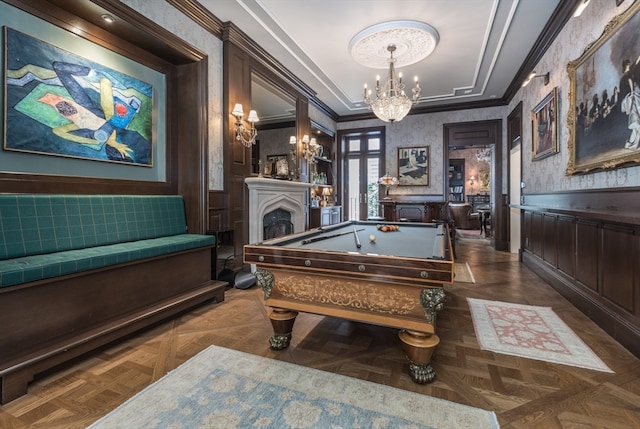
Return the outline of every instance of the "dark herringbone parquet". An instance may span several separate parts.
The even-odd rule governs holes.
[[[514,255],[493,251],[484,240],[460,240],[457,247],[458,260],[468,262],[476,278],[477,284],[457,283],[447,289],[447,307],[438,315],[438,331],[441,341],[433,362],[438,376],[432,384],[416,385],[410,380],[395,330],[306,314],[297,316],[291,348],[277,352],[269,349],[267,339],[272,333],[259,289],[227,290],[225,303],[202,306],[179,317],[40,377],[31,384],[28,395],[0,407],[0,427],[4,429],[42,428],[83,428],[209,345],[213,344],[397,387],[473,406],[496,411],[502,428],[582,428],[621,429],[640,428],[640,360],[633,356],[528,269],[518,263]],[[550,306],[616,373],[610,374],[482,351],[477,344],[466,300],[467,296],[535,305]]]

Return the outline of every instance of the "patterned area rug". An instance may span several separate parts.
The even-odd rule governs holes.
[[[476,283],[475,279],[471,270],[467,262],[462,262],[458,263],[454,263],[454,282],[472,283]]]
[[[612,372],[602,360],[549,308],[477,299],[467,298],[471,312],[475,331],[481,349],[500,353],[605,372]]]
[[[496,416],[491,412],[391,387],[214,346],[211,346],[138,394],[109,414],[92,425],[89,429],[146,428],[184,429],[205,428],[351,428],[402,428],[406,429],[429,428],[499,428]]]

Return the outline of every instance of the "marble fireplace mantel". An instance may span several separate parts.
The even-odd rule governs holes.
[[[263,241],[264,215],[280,208],[291,213],[291,220],[295,233],[304,231],[306,226],[306,210],[307,192],[313,185],[309,183],[257,177],[244,178],[249,191],[249,243],[253,244]]]

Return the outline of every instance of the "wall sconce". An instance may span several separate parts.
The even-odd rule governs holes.
[[[573,17],[579,17],[588,5],[590,1],[591,0],[581,0],[581,1],[576,8],[574,12]],[[618,4],[622,2],[618,2],[617,4]]]
[[[311,139],[308,135],[304,135],[302,139],[304,155],[305,159],[310,163],[315,163],[314,156],[318,155],[317,154],[318,145],[316,140],[313,136]]]
[[[290,155],[293,166],[292,170],[294,179],[297,179],[298,174],[299,174],[298,170],[297,153],[297,140],[295,136],[291,136],[289,140],[290,148]]]
[[[544,80],[544,85],[546,86],[549,82],[549,72],[546,72],[548,73],[542,75],[538,75],[535,71],[532,71],[524,82],[523,81],[522,87],[526,86],[530,83],[532,79],[542,77]]]
[[[473,184],[474,186],[474,182],[476,179],[474,175],[471,175],[469,179],[470,187],[470,192],[473,193],[474,189]]]
[[[236,103],[232,112],[236,119],[235,125],[236,139],[246,147],[251,147],[255,142],[257,135],[257,130],[254,123],[260,121],[255,110],[250,110],[249,115],[247,119],[251,124],[250,128],[246,128],[243,121],[244,114],[242,104]]]

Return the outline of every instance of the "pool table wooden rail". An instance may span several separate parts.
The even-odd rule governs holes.
[[[324,251],[309,251],[299,248],[285,248],[277,246],[244,245],[244,262],[269,268],[286,266],[290,270],[328,274],[335,274],[355,278],[365,278],[398,282],[407,282],[419,285],[430,286],[448,284],[453,284],[453,260],[427,260],[415,258],[344,252]]]

